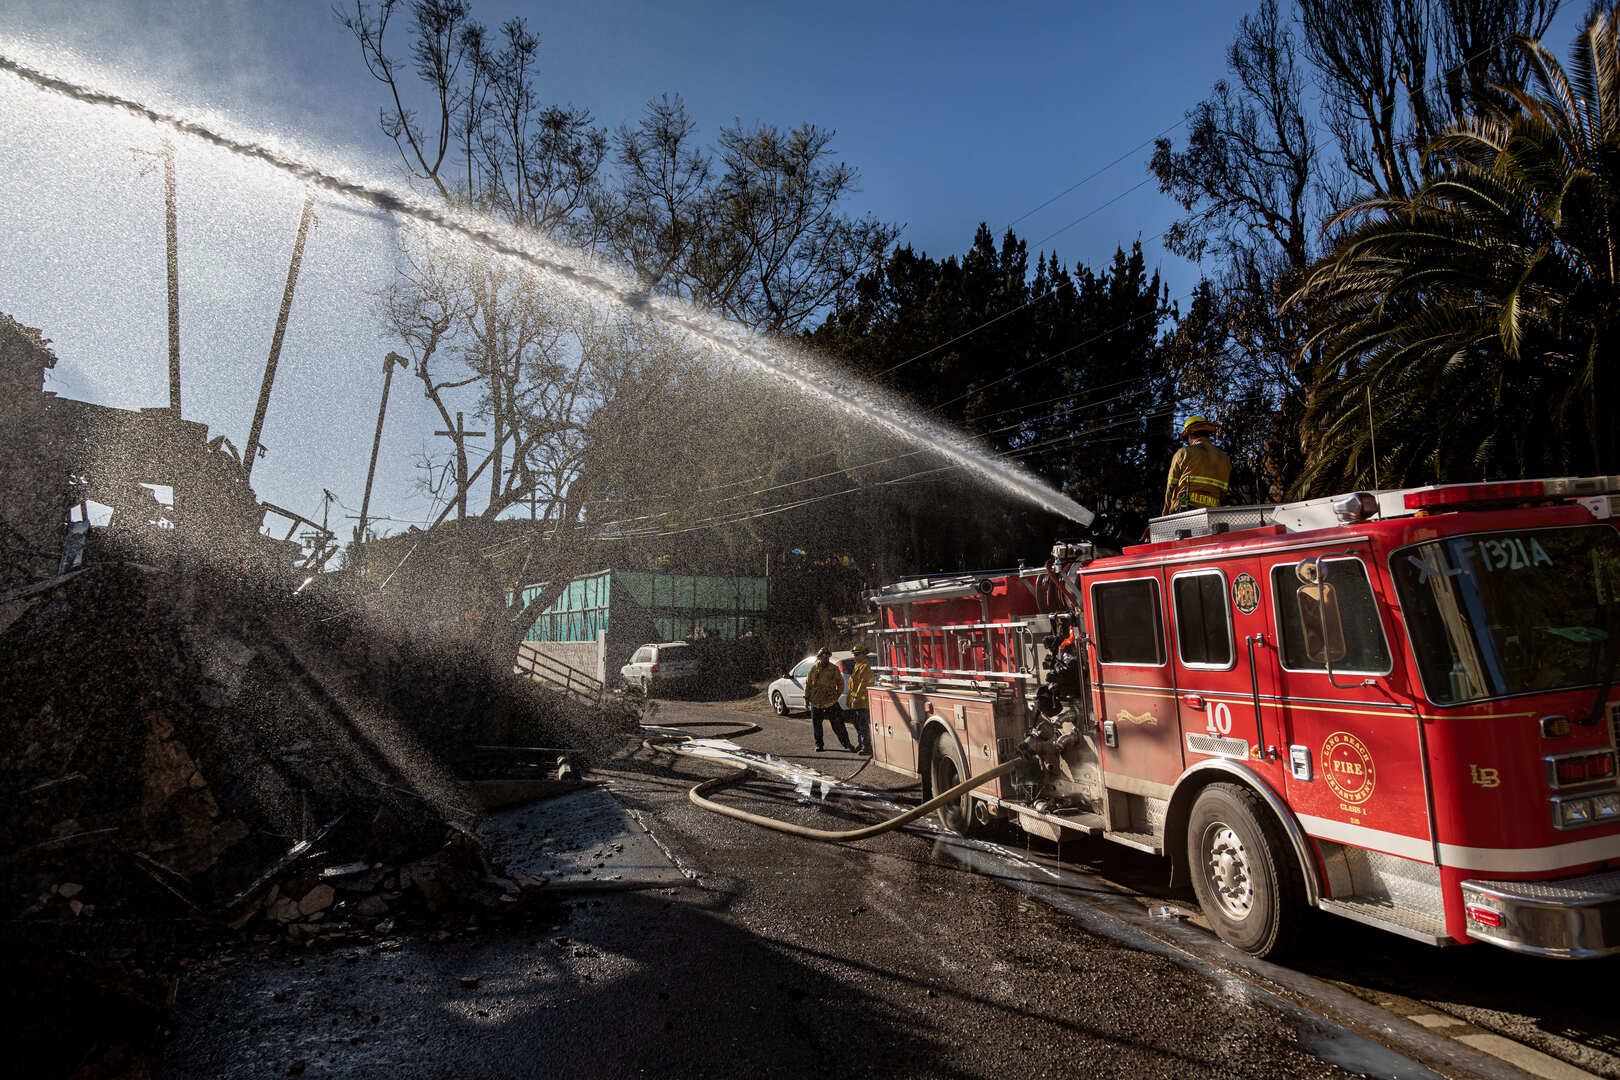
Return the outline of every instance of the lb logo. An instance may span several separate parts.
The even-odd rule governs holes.
[[[1146,725],[1157,725],[1159,721],[1158,717],[1150,711],[1139,715],[1133,714],[1121,708],[1117,715],[1120,722],[1126,722],[1137,726]]]
[[[1239,612],[1245,615],[1251,614],[1259,607],[1260,591],[1256,579],[1247,573],[1242,573],[1233,581],[1232,590],[1234,605]]]
[[[1321,772],[1328,786],[1343,802],[1356,805],[1366,802],[1374,791],[1376,776],[1372,756],[1360,739],[1347,732],[1339,731],[1329,735],[1323,743],[1321,753]]]

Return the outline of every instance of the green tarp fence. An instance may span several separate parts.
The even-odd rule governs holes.
[[[702,632],[727,641],[763,629],[768,596],[765,578],[669,574],[629,571],[605,571],[574,580],[538,617],[524,638],[530,641],[591,641],[611,631],[615,608],[623,614],[627,605],[640,610],[634,614],[649,617],[661,640],[680,640]],[[543,590],[543,584],[523,588],[522,599],[526,603]]]

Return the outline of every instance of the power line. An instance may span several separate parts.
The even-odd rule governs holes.
[[[876,487],[892,487],[912,483],[926,483],[917,479],[937,473],[950,473],[965,467],[961,465],[940,465],[882,481],[864,484],[856,483],[835,491],[757,508],[706,518],[674,528],[654,529],[640,529],[624,535],[629,539],[661,539],[683,533],[695,533],[708,529],[771,517],[804,507]],[[1108,444],[1120,439],[1087,439],[1081,436],[1073,436],[1075,446]],[[1019,450],[1000,456],[1012,460],[1028,450]],[[610,525],[620,525],[615,521],[605,521],[599,528],[606,528]],[[1168,415],[1171,410],[1159,410]]]
[[[877,377],[881,378],[912,363],[960,341],[1051,296],[1054,290],[1050,289],[1028,300],[1016,307],[1001,313],[943,342],[879,372]]]
[[[1125,329],[1152,315],[1156,320],[1161,315],[1156,308],[1137,315],[1086,339],[1044,356],[1029,364],[988,383],[981,384],[963,394],[930,408],[925,415],[935,413],[947,407],[1026,372],[1042,364],[1059,358],[1075,350],[1097,342],[1120,330]],[[1178,301],[1190,298],[1195,292],[1189,292],[1174,299]]]
[[[1141,188],[1154,180],[1154,176],[1150,175],[1136,184],[1050,233],[1031,246],[1039,250],[1041,246],[1051,239],[1086,220]]]
[[[713,501],[710,505],[737,501],[774,491],[781,490],[929,453],[932,448],[921,448],[889,456],[857,463],[807,477],[782,482]],[[1003,452],[994,452],[998,457],[1012,458],[1055,444],[1160,414],[1173,413],[1173,407],[1156,406],[1150,409],[1111,418],[1107,425],[1083,433],[1059,436],[1052,440]],[[1056,409],[1044,419],[1051,420],[1086,410],[1097,409],[1130,395],[1128,391],[1096,401],[1081,402],[1067,409]],[[669,517],[680,512],[682,507],[611,520],[603,525],[623,525]],[[1030,420],[991,429],[967,437],[965,441],[972,442],[1021,427],[1036,421]],[[1149,374],[1109,383],[1094,389],[1108,389],[1154,378]],[[1073,397],[1084,391],[1076,391],[1035,404],[1044,404]],[[745,480],[701,490],[722,490]],[[838,451],[833,450],[802,460],[809,461]]]
[[[1115,167],[1186,123],[1186,115],[1157,134],[1151,137],[1030,210],[1009,222],[1008,228],[1019,223],[1044,208],[1056,202],[1085,184]]]
[[[1058,288],[1055,280],[1047,289],[1015,307],[1000,313],[946,340],[878,372],[876,377],[881,378],[977,333],[1054,295]],[[1026,244],[1026,250],[1032,246],[1039,253],[1041,246],[1056,236],[1079,224],[1131,194],[1152,181],[1155,177],[1149,176],[1117,194],[1032,244]]]
[[[626,533],[632,538],[652,539],[729,525],[774,515],[872,488],[918,482],[917,478],[958,470],[965,467],[957,463],[931,467],[886,480],[863,483],[857,482],[836,491],[752,509],[748,509],[711,516],[692,523],[661,529],[650,527]],[[1066,443],[1075,448],[1121,441],[1121,436],[1098,438],[1101,433],[1160,415],[1173,415],[1174,406],[1158,406],[1114,418],[1107,423],[1083,432],[1062,436],[1029,446],[995,454],[1000,460],[1015,460],[1037,451]],[[838,471],[778,486],[782,487],[838,475]],[[602,523],[601,528],[641,519],[624,519]],[[885,460],[897,460],[927,451],[914,451]],[[662,517],[678,512],[671,510]]]

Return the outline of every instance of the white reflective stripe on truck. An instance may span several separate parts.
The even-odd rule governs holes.
[[[1548,846],[1527,848],[1485,848],[1440,843],[1441,856],[1445,866],[1468,871],[1499,873],[1530,873],[1554,871],[1620,857],[1620,834]],[[1433,860],[1429,840],[1314,816],[1299,814],[1298,820],[1308,835],[1338,843],[1380,851],[1430,864]]]

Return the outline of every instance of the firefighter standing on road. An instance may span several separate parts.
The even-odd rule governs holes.
[[[848,699],[850,721],[858,740],[857,753],[871,755],[868,692],[874,679],[868,658],[868,647],[863,644],[857,644],[853,646],[854,666],[849,678]]]
[[[823,720],[830,721],[835,735],[844,750],[854,750],[850,744],[838,701],[844,689],[844,678],[840,668],[830,662],[830,650],[823,648],[818,652],[816,662],[805,677],[804,686],[806,699],[811,711],[815,750],[821,753],[825,748],[823,742]]]
[[[1217,430],[1216,426],[1201,416],[1189,416],[1183,426],[1180,437],[1188,442],[1186,446],[1178,450],[1171,462],[1166,490],[1163,513],[1167,515],[1191,509],[1203,509],[1222,505],[1228,490],[1232,464],[1227,454],[1211,443],[1208,436]]]

